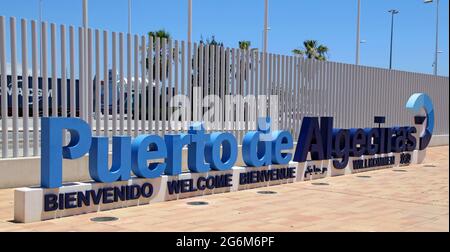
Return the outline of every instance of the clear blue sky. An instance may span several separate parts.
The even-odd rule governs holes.
[[[394,57],[393,64],[395,69],[432,74],[432,65],[434,57],[436,4],[424,4],[422,0],[362,0],[361,39],[368,41],[361,45],[361,65],[388,68],[390,29],[390,15],[387,11],[393,7],[401,12],[395,18]],[[269,0],[269,25],[271,29],[269,33],[269,52],[291,54],[291,50],[300,45],[306,39],[314,39],[330,47],[330,61],[350,63],[355,62],[356,18],[357,0]],[[250,40],[253,47],[262,47],[264,0],[193,0],[193,40],[199,40],[201,36],[206,37],[213,35],[227,46],[236,47],[239,40]],[[133,0],[133,33],[142,34],[152,30],[163,28],[170,32],[174,39],[185,39],[187,31],[187,0]],[[95,28],[127,32],[127,0],[89,0],[90,16],[90,26]],[[44,0],[43,17],[44,21],[77,26],[81,25],[81,0]],[[448,0],[440,0],[440,50],[444,51],[439,56],[439,74],[449,76],[449,29]],[[18,18],[38,19],[38,0],[0,0],[0,14],[7,17],[14,16]]]

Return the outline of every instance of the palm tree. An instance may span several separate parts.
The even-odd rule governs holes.
[[[170,40],[171,38],[171,37],[170,33],[163,29],[158,29],[160,30],[152,31],[148,32],[148,36],[152,37],[154,42],[153,46],[153,50],[155,50],[156,46],[156,39],[159,38],[160,38],[161,42],[163,39]],[[148,70],[149,66],[149,60],[147,57],[146,62],[146,67]],[[162,48],[160,48],[160,55],[161,57],[164,52],[163,51],[162,53]],[[155,56],[153,56],[153,63],[155,59]],[[153,64],[153,68],[155,72],[155,67]],[[167,54],[169,53],[167,52],[165,52]],[[162,69],[161,70],[162,72]]]
[[[200,41],[199,43],[205,45],[221,46],[222,47],[224,46],[223,42],[220,42],[216,40],[214,35],[212,35],[210,39],[209,37],[205,40],[204,41],[203,36],[201,36]]]
[[[170,33],[164,30],[165,29],[159,29],[161,30],[153,31],[149,32],[148,35],[152,37],[155,41],[157,37],[158,38],[163,39],[163,38],[167,39],[167,40],[171,38],[171,37]]]
[[[152,106],[154,107],[157,106],[155,100],[156,89],[153,85],[153,81],[155,80],[157,75],[156,72],[156,63],[155,65],[156,58],[156,54],[159,53],[160,58],[159,62],[162,63],[162,55],[165,54],[167,58],[170,51],[167,48],[164,52],[161,47],[157,53],[156,48],[156,41],[158,37],[162,45],[162,39],[166,39],[167,41],[171,39],[170,33],[163,29],[148,32],[148,36],[153,38],[153,48],[147,48],[148,53],[152,52],[152,67],[149,62],[150,62],[149,58],[146,58],[146,69],[150,69],[150,66],[153,70],[153,79],[149,81],[151,85],[147,85],[146,90],[147,94],[150,91],[148,91],[151,87],[153,90],[153,97],[148,99],[147,100],[147,107]],[[161,64],[160,66],[159,76],[163,77],[164,71],[166,74],[166,78],[169,74],[169,67],[167,64],[165,71]],[[148,115],[139,114],[139,118],[147,118],[148,120]],[[159,106],[163,106],[161,99]],[[156,117],[156,115],[153,115],[153,121]],[[169,92],[167,87],[165,92]],[[142,102],[142,99],[139,99],[139,102]],[[175,53],[175,49],[173,48],[173,52]],[[159,114],[162,114],[161,109]],[[164,90],[160,91],[164,93]],[[149,103],[154,102],[151,104]]]
[[[297,55],[306,57],[308,59],[314,59],[322,61],[326,61],[327,59],[327,54],[329,50],[328,47],[327,47],[323,45],[319,45],[317,41],[315,40],[305,40],[303,43],[304,48],[302,49],[294,49],[292,52]]]
[[[251,41],[239,41],[239,48],[242,50],[248,50],[251,46]]]

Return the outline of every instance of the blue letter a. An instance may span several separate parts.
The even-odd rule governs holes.
[[[303,120],[302,125],[297,143],[297,145],[293,160],[293,161],[298,162],[305,162],[308,154],[310,151],[312,160],[321,160],[325,159],[322,139],[321,132],[319,126],[318,117],[305,117]]]

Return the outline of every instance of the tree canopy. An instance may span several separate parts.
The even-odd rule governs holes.
[[[245,40],[243,41],[239,41],[239,48],[243,50],[247,50],[250,49],[251,45],[251,41],[247,41]]]
[[[161,38],[170,39],[171,37],[170,33],[164,30],[165,29],[159,29],[161,30],[152,31],[147,34],[152,37],[154,38],[152,39]]]
[[[294,49],[292,52],[297,55],[302,56],[303,56],[308,59],[314,59],[322,61],[326,61],[327,59],[327,54],[329,50],[328,47],[318,43],[316,40],[305,40],[303,43],[303,48],[299,49],[299,48]]]
[[[221,42],[217,41],[214,35],[212,35],[210,39],[209,37],[205,40],[204,41],[203,36],[201,37],[199,42],[200,44],[209,45],[220,46],[224,46],[223,42]]]

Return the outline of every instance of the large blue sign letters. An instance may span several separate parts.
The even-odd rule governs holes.
[[[92,137],[90,126],[81,119],[71,118],[41,118],[42,130],[41,186],[45,188],[57,188],[62,186],[62,159],[78,159],[89,153],[89,171],[93,180],[104,183],[130,180],[131,173],[141,178],[156,178],[162,175],[178,175],[182,173],[182,148],[187,147],[187,168],[194,173],[205,173],[211,170],[222,171],[230,170],[235,165],[238,155],[238,143],[232,134],[223,132],[207,133],[202,123],[195,123],[191,125],[187,134],[169,135],[162,137],[155,135],[142,135],[133,139],[127,136],[114,136],[112,140],[112,166],[108,168],[108,137]],[[360,157],[364,155],[411,152],[415,150],[418,143],[420,151],[427,147],[433,134],[434,122],[433,106],[430,97],[423,93],[412,95],[405,106],[417,113],[423,108],[426,113],[426,127],[417,142],[415,135],[418,131],[414,126],[342,129],[333,128],[333,117],[307,117],[303,118],[294,155],[291,151],[294,145],[292,135],[287,131],[270,131],[270,118],[258,118],[258,130],[245,133],[242,144],[242,159],[247,166],[258,167],[287,164],[292,160],[300,163],[309,160],[331,160],[335,169],[345,169],[351,157]],[[391,163],[391,158],[369,160],[367,166],[374,166],[376,162]],[[69,132],[71,139],[67,146],[63,146],[63,134],[65,130]],[[356,162],[357,167],[366,167],[365,163]],[[407,160],[407,155],[401,160]],[[378,117],[376,121],[381,122]]]

